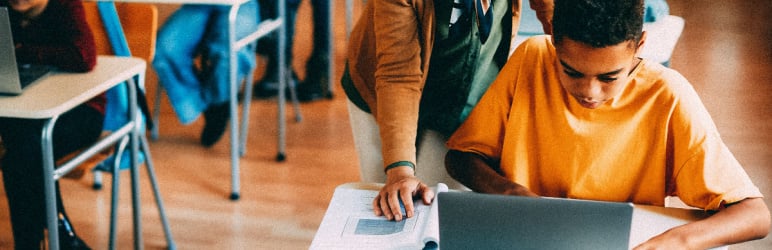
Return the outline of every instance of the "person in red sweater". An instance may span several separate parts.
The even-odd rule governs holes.
[[[18,63],[45,64],[55,66],[59,71],[88,72],[96,65],[96,52],[94,39],[85,18],[82,2],[78,0],[0,0],[0,6],[9,8],[10,18]],[[0,136],[7,151],[2,158],[3,181],[9,206],[15,249],[36,249],[40,248],[44,233],[45,225],[43,189],[42,157],[40,140],[43,120],[0,118]],[[106,97],[102,94],[62,115],[58,119],[53,130],[54,156],[58,158],[95,142],[101,134],[105,111]],[[59,242],[61,249],[90,249],[76,234],[64,210],[57,181],[56,191],[59,225]]]

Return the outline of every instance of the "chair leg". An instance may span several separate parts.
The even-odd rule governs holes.
[[[93,170],[95,171],[92,171],[94,177],[92,187],[93,190],[101,190],[102,188],[102,172],[97,170]]]
[[[295,121],[298,122],[302,121],[302,115],[301,115],[299,102],[296,91],[296,86],[293,84],[289,84],[291,80],[291,74],[292,76],[291,70],[288,69],[284,71],[285,73],[285,83],[287,83],[287,85],[290,91],[290,98],[292,102],[295,115]]]
[[[153,110],[153,116],[152,118],[154,127],[151,130],[151,139],[155,141],[158,140],[159,136],[160,118],[160,105],[163,89],[159,83],[157,86]]]
[[[115,156],[112,168],[112,191],[111,204],[109,249],[116,249],[117,230],[119,202],[120,174],[120,167],[123,155],[129,141],[127,137],[121,140],[115,152]],[[161,198],[149,148],[149,144],[145,136],[140,136],[140,150],[145,156],[145,164],[152,187],[164,231],[169,250],[176,250],[176,244],[173,239],[163,203]],[[101,172],[95,170],[95,174]]]
[[[140,136],[140,149],[145,155],[145,163],[147,171],[152,187],[155,199],[164,231],[168,246],[168,249],[172,250],[176,250],[176,245],[173,239],[163,203],[160,193],[151,157],[147,139],[143,136]]]

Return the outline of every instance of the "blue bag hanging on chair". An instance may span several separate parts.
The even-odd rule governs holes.
[[[106,92],[107,99],[105,119],[103,126],[103,130],[113,131],[118,129],[128,122],[128,91],[126,83],[115,86]],[[107,34],[115,56],[131,56],[131,54],[115,6],[113,2],[100,2],[96,2]],[[110,172],[116,156],[113,154],[97,166],[96,170]],[[130,156],[129,151],[117,152],[122,154],[120,165],[120,169],[128,169],[130,165]],[[146,120],[141,109],[137,114],[139,116],[141,136],[144,136],[144,132],[146,127]],[[139,85],[140,79],[135,79],[137,86],[137,93],[138,97],[144,97],[144,87]],[[140,150],[138,157],[138,163],[143,163],[145,158],[144,152]],[[145,98],[138,98],[137,101],[144,105],[146,110]]]

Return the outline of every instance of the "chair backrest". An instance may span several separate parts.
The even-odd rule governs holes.
[[[125,56],[133,56],[145,59],[148,63],[153,60],[158,24],[158,10],[153,4],[133,3],[93,2],[83,2],[84,6],[86,17],[94,35],[98,54]],[[118,128],[127,122],[128,102],[125,87],[116,87],[107,92],[108,103],[107,101],[104,129],[110,131]],[[143,111],[147,111],[144,93],[140,93],[138,101]],[[138,90],[144,92],[144,78],[138,80]],[[144,128],[146,119],[142,119]]]
[[[148,63],[152,61],[155,50],[156,36],[158,24],[158,12],[156,6],[151,4],[137,3],[124,3],[116,2],[115,5],[125,35],[133,56],[145,59]],[[96,2],[83,2],[85,10],[86,17],[95,39],[98,54],[103,55],[114,55],[113,50],[98,9]]]
[[[133,3],[114,3],[115,10],[120,20],[120,25],[133,56],[141,58],[148,62],[152,61],[154,55],[156,38],[156,32],[158,25],[158,10],[153,4]],[[86,19],[92,32],[96,44],[97,54],[102,55],[115,55],[110,39],[97,2],[83,2]],[[120,88],[115,87],[107,92],[108,101],[104,129],[110,131],[123,125],[127,122],[128,102],[126,87]],[[79,179],[87,170],[106,162],[112,162],[105,160],[113,157],[113,151],[109,150],[96,155],[65,176],[66,178]],[[79,150],[57,160],[57,165],[61,164],[78,155],[82,152]],[[122,160],[121,165],[128,165],[128,160]]]

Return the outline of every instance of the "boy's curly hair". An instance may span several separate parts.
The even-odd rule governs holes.
[[[556,43],[560,43],[564,37],[597,48],[601,48],[618,44],[627,41],[635,41],[632,46],[640,41],[642,34],[644,7],[644,0],[555,0],[553,20],[553,35]]]

